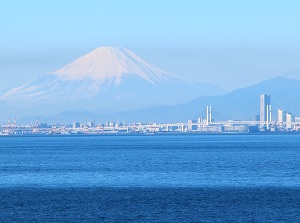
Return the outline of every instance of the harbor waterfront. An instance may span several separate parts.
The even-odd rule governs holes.
[[[298,134],[156,134],[149,135],[132,134],[104,134],[100,135],[66,135],[0,137],[0,221],[5,222],[146,222],[300,222],[299,208],[300,204],[300,138]]]
[[[200,117],[196,120],[189,120],[185,123],[140,123],[125,124],[125,121],[121,122],[117,121],[117,122],[106,121],[105,123],[96,124],[96,120],[91,120],[85,124],[81,124],[75,121],[71,124],[55,124],[49,125],[38,120],[34,121],[31,125],[17,125],[16,117],[12,124],[9,117],[7,124],[2,126],[1,129],[0,135],[18,135],[39,134],[43,135],[48,134],[91,134],[114,133],[159,133],[190,132],[214,133],[243,132],[291,132],[300,131],[300,118],[296,116],[292,113],[282,109],[277,109],[277,121],[272,121],[272,115],[271,96],[266,94],[260,94],[260,114],[254,116],[254,120],[249,121],[241,120],[216,121],[213,119],[211,106],[206,106],[206,118]]]
[[[66,125],[58,124],[60,125],[43,126],[38,124],[23,126],[18,126],[15,124],[8,124],[2,126],[0,135],[28,135],[35,134],[39,135],[58,134],[103,134],[142,133],[193,133],[223,133],[234,132],[238,133],[255,132],[294,132],[300,131],[300,122],[283,122],[279,123],[277,122],[255,121],[217,121],[219,122],[194,121],[190,120],[186,123],[161,123],[163,124],[156,123],[150,124],[134,123],[130,125],[120,124],[109,122],[105,125],[99,125],[95,126],[91,125],[81,125],[76,126],[76,124],[70,125]],[[287,126],[291,126],[288,129]]]
[[[105,123],[96,124],[96,120],[91,120],[85,124],[81,124],[76,121],[69,125],[61,124],[55,124],[49,125],[38,120],[29,125],[17,125],[16,117],[12,124],[9,117],[7,124],[2,126],[1,129],[0,135],[23,135],[38,134],[42,135],[49,134],[92,134],[115,133],[162,133],[187,132],[218,133],[239,132],[243,133],[248,132],[289,132],[300,131],[300,118],[287,111],[282,109],[278,109],[277,117],[277,121],[272,121],[272,116],[271,95],[261,94],[260,97],[260,114],[254,116],[256,120],[249,121],[239,120],[217,121],[213,120],[212,110],[212,106],[206,106],[206,118],[201,117],[196,120],[189,120],[185,123],[141,123],[125,124],[125,121],[119,123],[119,117],[117,122],[106,121]]]

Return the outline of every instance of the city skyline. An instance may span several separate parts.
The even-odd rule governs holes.
[[[81,123],[76,120],[70,124],[61,122],[60,124],[56,123],[49,124],[43,123],[39,120],[34,121],[29,125],[18,125],[15,117],[12,123],[10,117],[7,123],[1,127],[0,135],[26,135],[35,134],[39,135],[60,134],[66,135],[75,134],[110,134],[139,133],[144,134],[151,133],[172,133],[181,132],[216,133],[226,133],[231,132],[240,133],[267,132],[283,132],[300,131],[300,117],[297,117],[290,112],[280,109],[277,110],[277,118],[274,122],[272,119],[271,100],[271,94],[260,94],[259,100],[260,104],[259,114],[259,120],[254,119],[254,120],[215,120],[213,116],[212,107],[210,106],[206,106],[206,112],[205,116],[199,117],[195,120],[188,119],[187,122],[175,123],[148,123],[134,122],[126,124],[124,118],[122,122],[119,122],[118,116],[116,122],[107,120],[104,124],[99,121],[97,125],[95,118],[85,123]]]

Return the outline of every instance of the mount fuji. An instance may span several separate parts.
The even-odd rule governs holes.
[[[22,107],[23,113],[27,109],[32,115],[32,108],[36,112],[49,113],[75,109],[98,111],[105,108],[110,110],[117,111],[147,107],[158,105],[172,105],[185,102],[197,97],[205,95],[216,95],[224,93],[223,90],[213,85],[187,82],[173,77],[165,72],[151,65],[129,50],[121,47],[101,47],[75,60],[69,64],[53,72],[48,73],[36,80],[11,89],[0,94],[0,104],[8,106],[12,108]]]

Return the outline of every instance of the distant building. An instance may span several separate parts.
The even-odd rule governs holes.
[[[75,128],[80,128],[80,123],[77,122],[73,122],[73,123],[72,127]]]
[[[113,122],[108,121],[105,123],[105,127],[111,127],[109,128],[115,127],[115,123]]]
[[[203,117],[199,117],[197,120],[198,123],[202,123],[204,121]]]
[[[187,129],[189,131],[196,131],[197,129],[197,125],[194,124],[197,123],[197,120],[188,120],[188,124]]]
[[[115,123],[113,122],[109,122],[109,127],[115,127]]]
[[[278,123],[281,123],[286,122],[286,116],[287,112],[286,111],[282,109],[278,109],[278,121],[277,119]]]
[[[291,113],[287,113],[286,116],[286,124],[287,122],[286,127],[288,128],[292,128],[292,126],[291,122],[295,122],[295,116]]]
[[[261,94],[260,97],[260,121],[265,121],[270,122],[272,120],[271,117],[271,96],[268,94]]]
[[[89,121],[87,124],[87,126],[91,128],[95,127],[95,121]]]

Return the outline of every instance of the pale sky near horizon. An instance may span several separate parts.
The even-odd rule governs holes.
[[[49,72],[54,71],[86,53],[100,46],[122,46],[132,51],[150,63],[177,77],[193,81],[214,83],[223,88],[229,90],[250,85],[273,77],[291,74],[300,79],[300,1],[294,0],[281,1],[277,0],[262,0],[228,1],[222,0],[201,1],[197,0],[173,1],[162,0],[144,1],[133,0],[121,1],[73,0],[12,0],[0,2],[0,92],[4,90],[35,79]]]

